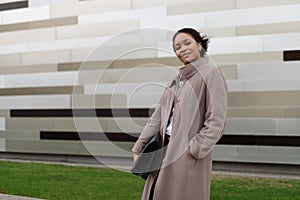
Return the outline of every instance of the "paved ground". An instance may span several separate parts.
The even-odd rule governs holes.
[[[0,200],[39,200],[41,199],[33,198],[25,197],[12,195],[0,194]]]

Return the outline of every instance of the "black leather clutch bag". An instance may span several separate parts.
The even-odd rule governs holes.
[[[162,155],[163,155],[161,148],[162,141],[161,136],[159,131],[158,133],[154,135],[144,148],[138,158],[134,163],[131,169],[131,172],[136,175],[141,177],[146,180],[148,176],[151,171],[155,171],[160,169],[162,162]]]

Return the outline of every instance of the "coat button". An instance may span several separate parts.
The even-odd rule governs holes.
[[[180,88],[184,86],[184,82],[182,80],[181,82],[180,80],[179,85]]]

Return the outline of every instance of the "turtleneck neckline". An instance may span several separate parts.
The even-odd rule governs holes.
[[[205,59],[204,58],[200,58],[195,61],[184,66],[179,69],[179,72],[183,78],[184,79],[188,79],[192,76],[197,72],[197,69],[199,65],[205,62]]]

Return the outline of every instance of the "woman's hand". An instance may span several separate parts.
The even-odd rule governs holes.
[[[140,154],[134,153],[133,154],[133,160],[134,162],[138,159],[139,155]]]

